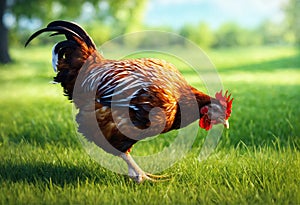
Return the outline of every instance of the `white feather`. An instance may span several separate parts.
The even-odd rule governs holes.
[[[57,72],[57,68],[58,58],[58,53],[55,53],[55,48],[57,44],[57,43],[53,46],[52,51],[52,66],[55,72]]]

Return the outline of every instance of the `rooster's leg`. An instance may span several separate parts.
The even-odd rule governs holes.
[[[146,173],[139,167],[128,152],[124,153],[123,153],[119,156],[127,163],[128,167],[128,175],[134,180],[138,183],[140,183],[146,180],[154,181],[158,181],[157,179],[167,177],[165,176],[159,176]],[[160,181],[162,180],[158,180]]]

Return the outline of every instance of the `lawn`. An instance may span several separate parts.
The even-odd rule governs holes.
[[[172,175],[169,181],[157,183],[149,182],[137,185],[127,177],[113,172],[103,167],[89,156],[83,148],[76,134],[76,126],[73,119],[73,105],[63,96],[61,86],[49,84],[54,74],[51,68],[50,47],[40,47],[32,46],[28,48],[12,48],[11,50],[15,63],[0,67],[0,203],[7,204],[188,204],[300,204],[300,111],[299,107],[300,97],[300,54],[298,50],[290,47],[271,47],[224,49],[208,51],[207,54],[215,65],[226,89],[230,90],[234,98],[233,112],[230,121],[231,129],[224,132],[216,149],[206,160],[199,161],[198,157],[206,134],[204,130],[199,131],[192,148],[185,157],[163,172]],[[146,154],[166,141],[159,137],[151,141],[138,142],[134,147],[133,154]],[[181,67],[181,71],[194,86],[201,87],[200,83],[194,80],[187,70]]]

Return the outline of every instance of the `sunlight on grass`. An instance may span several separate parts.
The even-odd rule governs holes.
[[[241,72],[237,71],[222,73],[220,74],[223,82],[230,83],[241,83],[250,84],[257,83],[263,85],[300,85],[300,72],[296,69],[285,69],[280,71],[278,70],[270,72],[261,71],[260,73],[259,71],[253,72]]]
[[[299,57],[299,49],[291,47],[249,47],[247,48],[229,48],[217,50],[207,50],[207,54],[218,69],[228,68],[229,69],[233,67],[240,66],[249,65],[262,64],[265,62],[289,58]],[[252,68],[256,68],[253,65]]]

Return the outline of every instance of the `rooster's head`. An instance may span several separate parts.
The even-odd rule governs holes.
[[[226,91],[223,97],[222,90],[221,91],[216,93],[214,99],[212,99],[210,104],[203,106],[200,110],[201,117],[199,123],[200,127],[207,130],[211,129],[214,124],[217,124],[222,123],[227,128],[229,128],[229,124],[228,120],[231,114],[231,113],[233,98],[231,98],[231,94],[228,95],[228,91]]]

